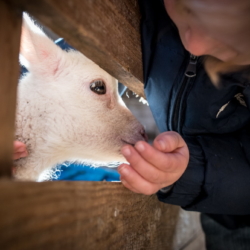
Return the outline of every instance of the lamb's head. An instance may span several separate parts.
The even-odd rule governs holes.
[[[21,45],[21,63],[30,71],[19,81],[18,92],[18,103],[16,125],[16,139],[25,143],[28,147],[29,157],[16,161],[17,168],[16,177],[23,179],[37,179],[39,174],[45,169],[65,160],[81,159],[106,162],[113,161],[125,161],[120,152],[121,148],[124,144],[134,144],[139,140],[145,140],[145,132],[142,126],[126,107],[118,93],[118,85],[117,80],[79,52],[71,50],[67,52],[62,50],[56,45],[26,16],[23,23]]]

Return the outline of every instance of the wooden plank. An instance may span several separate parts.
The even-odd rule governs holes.
[[[114,250],[121,249],[125,250],[150,249],[165,250],[172,249],[172,245],[176,222],[178,216],[179,208],[175,206],[163,204],[158,201],[155,195],[151,196],[146,196],[133,193],[123,187],[121,183],[99,182],[54,182],[36,183],[0,181],[0,249],[9,250],[21,250],[68,249],[72,250],[79,249],[90,250],[105,249]]]
[[[71,45],[83,53],[124,84],[128,86],[133,91],[141,96],[144,96],[143,85],[142,60],[140,38],[140,12],[137,0],[127,0],[123,1],[107,0],[106,1],[98,0],[94,1],[90,0],[68,0],[64,1],[58,0],[8,0],[8,2],[28,12],[56,33],[67,40]]]
[[[7,5],[4,2],[0,1],[0,57],[1,55],[0,64],[0,98],[1,102],[0,107],[0,176],[5,176],[11,177],[11,172],[13,151],[14,131],[14,125],[16,101],[16,88],[20,70],[18,60],[19,49],[21,28],[21,12],[13,10]]]

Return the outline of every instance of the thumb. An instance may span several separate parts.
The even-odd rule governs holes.
[[[173,131],[168,131],[170,132],[166,132],[162,133],[156,137],[153,143],[153,147],[163,152],[167,153],[172,152],[179,148],[181,148],[186,145],[185,141],[183,139],[178,133]]]

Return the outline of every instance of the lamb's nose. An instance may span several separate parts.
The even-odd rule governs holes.
[[[146,133],[144,128],[143,127],[140,131],[140,133],[145,141],[148,142],[148,137]]]

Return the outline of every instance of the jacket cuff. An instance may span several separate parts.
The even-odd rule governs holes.
[[[170,185],[170,186],[165,187],[159,190],[158,192],[165,194],[170,192],[174,185]]]

